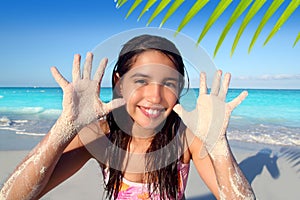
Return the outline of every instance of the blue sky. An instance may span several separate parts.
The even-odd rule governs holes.
[[[132,3],[127,3],[122,7],[116,10],[116,3],[112,0],[0,0],[0,87],[9,86],[57,86],[49,70],[51,66],[57,66],[66,77],[70,78],[73,55],[77,53],[84,55],[104,40],[118,33],[136,28],[144,28],[153,11],[147,13],[137,22],[137,18],[144,6],[139,6],[128,19],[124,19]],[[252,37],[260,19],[267,7],[267,4],[249,24],[241,38],[233,56],[230,58],[230,50],[236,33],[242,18],[235,23],[223,43],[217,55],[213,60],[217,67],[225,71],[231,72],[233,77],[232,87],[249,88],[300,88],[300,42],[293,48],[292,46],[299,31],[300,8],[298,8],[275,36],[271,39],[267,45],[263,46],[264,41],[282,10],[279,10],[266,26],[259,37],[250,54],[247,51]],[[232,4],[210,30],[201,42],[201,46],[212,56],[219,36],[230,15],[231,11],[237,3],[235,0]],[[181,32],[196,41],[211,11],[218,1],[212,0]],[[190,0],[184,2],[180,9],[166,22],[163,28],[176,30],[182,17],[195,1]],[[158,27],[164,15],[162,12],[149,26]],[[289,1],[286,1],[282,7],[286,7]]]

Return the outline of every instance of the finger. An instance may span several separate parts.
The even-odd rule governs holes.
[[[108,103],[104,104],[104,109],[106,113],[108,113],[115,109],[124,105],[125,105],[126,102],[125,101],[123,98],[117,98],[119,99],[114,99]]]
[[[83,79],[90,79],[91,75],[92,63],[93,58],[93,54],[90,52],[88,52],[86,56],[86,58],[84,66],[83,75]]]
[[[225,101],[229,86],[231,77],[231,74],[230,73],[226,73],[224,76],[223,82],[222,83],[222,87],[220,89],[219,96],[222,101]]]
[[[248,96],[248,92],[247,91],[243,91],[243,92],[238,95],[240,96],[238,96],[230,102],[228,103],[231,109],[231,111],[235,109],[233,108],[235,108]]]
[[[176,104],[173,108],[173,111],[178,114],[179,117],[182,118],[183,108],[180,104]]]
[[[221,79],[222,75],[222,71],[221,70],[217,70],[215,74],[211,89],[211,93],[209,94],[214,95],[218,96],[217,95],[219,94],[220,86]]]
[[[74,55],[73,64],[72,74],[72,78],[73,82],[77,82],[80,78],[80,64],[81,56],[79,54],[75,54],[77,55]]]
[[[51,72],[54,78],[61,88],[65,88],[68,84],[69,83],[60,73],[57,69],[56,67],[52,67],[51,70]]]
[[[206,78],[206,74],[205,72],[201,72],[200,75],[200,83],[199,87],[200,91],[200,95],[203,94],[207,94],[207,89]]]
[[[94,80],[100,83],[101,83],[103,75],[104,75],[104,72],[107,65],[108,60],[107,58],[103,58],[100,62],[99,66],[93,78]]]

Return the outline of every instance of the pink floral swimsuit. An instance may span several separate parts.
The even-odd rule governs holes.
[[[150,199],[150,195],[149,193],[147,184],[135,182],[130,181],[124,178],[123,177],[121,189],[118,194],[118,199],[127,200],[139,200],[143,199],[146,200]],[[185,189],[186,187],[188,175],[190,167],[190,165],[189,164],[185,164],[179,161],[178,165],[177,165],[179,176],[179,187],[178,198],[181,199],[183,198]],[[159,193],[155,193],[151,195],[151,200],[158,200],[160,199],[160,195]],[[108,180],[108,173],[105,174],[105,181],[107,184]]]

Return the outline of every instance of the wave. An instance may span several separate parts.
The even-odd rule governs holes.
[[[0,126],[10,126],[12,122],[8,117],[4,116],[0,118]]]
[[[25,119],[12,120],[10,119],[6,116],[2,116],[0,119],[0,130],[11,131],[15,133],[16,134],[21,135],[38,136],[42,136],[46,135],[45,133],[27,132],[25,128],[26,127],[31,127],[30,122],[29,120]]]
[[[25,129],[19,130],[18,128],[12,127],[0,127],[0,130],[7,130],[16,132],[20,132],[25,131]]]
[[[15,114],[34,114],[43,112],[45,109],[42,107],[0,107],[0,112],[4,113]]]
[[[27,120],[14,120],[15,123],[27,123],[29,121]]]
[[[300,146],[300,128],[281,126],[276,126],[261,124],[260,124],[256,126],[249,126],[246,128],[240,128],[242,127],[236,128],[237,127],[232,128],[232,127],[227,131],[227,135],[229,140],[234,140],[255,143],[259,143],[275,145],[290,146]]]
[[[9,115],[30,115],[41,114],[45,116],[45,115],[54,116],[58,116],[61,112],[63,110],[59,109],[47,109],[43,107],[0,107],[0,112]]]
[[[61,114],[62,110],[60,109],[45,109],[47,110],[43,110],[45,111],[41,113],[42,115],[55,116],[59,116]]]
[[[21,135],[37,136],[44,136],[47,134],[45,133],[36,133],[30,132],[20,131],[16,131],[16,134]]]

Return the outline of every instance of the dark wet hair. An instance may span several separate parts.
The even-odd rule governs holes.
[[[130,70],[135,61],[136,57],[142,53],[146,51],[152,50],[156,50],[166,55],[173,63],[177,71],[181,74],[179,82],[180,89],[179,93],[184,88],[184,82],[183,78],[185,75],[185,69],[182,57],[179,51],[175,45],[170,41],[165,38],[159,36],[147,35],[142,35],[134,38],[128,41],[123,47],[120,53],[116,64],[113,71],[112,83],[113,89],[116,85],[118,80],[115,78],[117,72],[121,77]],[[119,94],[114,94],[114,97],[119,97]]]
[[[173,43],[165,38],[159,36],[147,35],[142,35],[133,38],[126,43],[121,50],[116,64],[114,68],[112,78],[113,94],[113,98],[119,98],[120,94],[116,88],[119,77],[121,78],[125,73],[129,71],[136,60],[137,56],[146,51],[155,50],[165,54],[173,63],[177,71],[181,74],[179,82],[179,95],[184,86],[184,82],[185,68],[181,54]],[[176,142],[171,148],[168,156],[163,155],[156,157],[146,156],[146,162],[145,166],[155,167],[156,163],[166,163],[167,159],[178,158],[174,161],[170,161],[168,165],[153,171],[147,172],[146,178],[147,178],[146,182],[153,184],[154,187],[153,192],[159,192],[162,199],[168,198],[177,199],[179,187],[179,183],[177,165],[179,160],[180,154],[178,149],[180,145]],[[109,163],[116,162],[117,159],[121,160],[123,155],[119,154],[118,148],[127,149],[132,137],[128,134],[121,130],[117,123],[116,124],[115,114],[109,113],[107,120],[110,130],[108,137],[114,146],[107,155],[114,155],[113,158],[111,156],[107,156],[109,175],[108,181],[105,185],[106,193],[106,197],[110,199],[116,199],[120,190],[124,172],[113,168]],[[160,131],[155,135],[147,152],[153,152],[161,149],[173,140],[183,125],[178,115],[173,110],[166,120]],[[125,110],[125,107],[122,107],[118,110]],[[150,184],[148,184],[149,193],[150,191]],[[121,166],[122,162],[118,161]],[[162,151],[162,154],[167,153]]]

